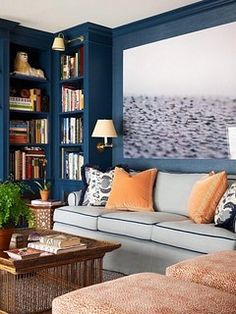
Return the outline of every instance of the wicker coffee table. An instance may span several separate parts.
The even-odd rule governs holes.
[[[12,313],[16,314],[37,313],[43,312],[51,308],[52,301],[55,297],[76,289],[98,283],[102,282],[102,263],[104,254],[120,247],[120,244],[101,241],[81,237],[81,242],[87,243],[87,248],[82,250],[56,255],[41,256],[35,259],[21,260],[12,260],[4,253],[0,251],[0,313]],[[58,233],[51,230],[36,230],[43,235]],[[29,231],[25,231],[25,238],[27,238]]]

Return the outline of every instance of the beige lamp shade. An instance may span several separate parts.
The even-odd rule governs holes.
[[[54,38],[53,44],[52,47],[53,50],[61,51],[65,51],[65,43],[63,34],[61,37],[59,33],[59,36]]]
[[[105,138],[110,137],[112,138],[117,137],[117,133],[116,131],[112,120],[98,119],[100,120],[97,120],[95,127],[92,134],[92,137],[103,137]]]
[[[70,43],[79,40],[81,42],[83,42],[85,38],[83,37],[85,36],[81,35],[75,38],[68,40],[66,40],[63,33],[62,32],[58,34],[59,35],[55,37],[53,42],[52,49],[53,50],[61,51],[65,51],[65,46]]]

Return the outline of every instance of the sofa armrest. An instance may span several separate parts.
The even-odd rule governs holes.
[[[68,196],[68,205],[73,206],[78,206],[79,204],[80,199],[82,190],[78,190],[80,191],[75,191],[71,192]]]

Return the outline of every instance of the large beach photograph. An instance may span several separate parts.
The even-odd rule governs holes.
[[[236,159],[236,81],[235,77],[236,69],[236,22],[175,37],[144,45],[124,50],[123,57],[123,150],[124,158],[177,158],[185,159],[189,158],[206,159],[218,158],[223,159]]]

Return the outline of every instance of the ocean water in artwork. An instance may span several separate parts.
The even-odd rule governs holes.
[[[124,158],[189,158],[210,159],[215,158],[226,159],[233,158],[230,153],[229,140],[229,128],[236,131],[236,99],[228,97],[179,97],[157,96],[125,96],[123,100],[123,134]],[[236,145],[236,135],[230,142]]]

